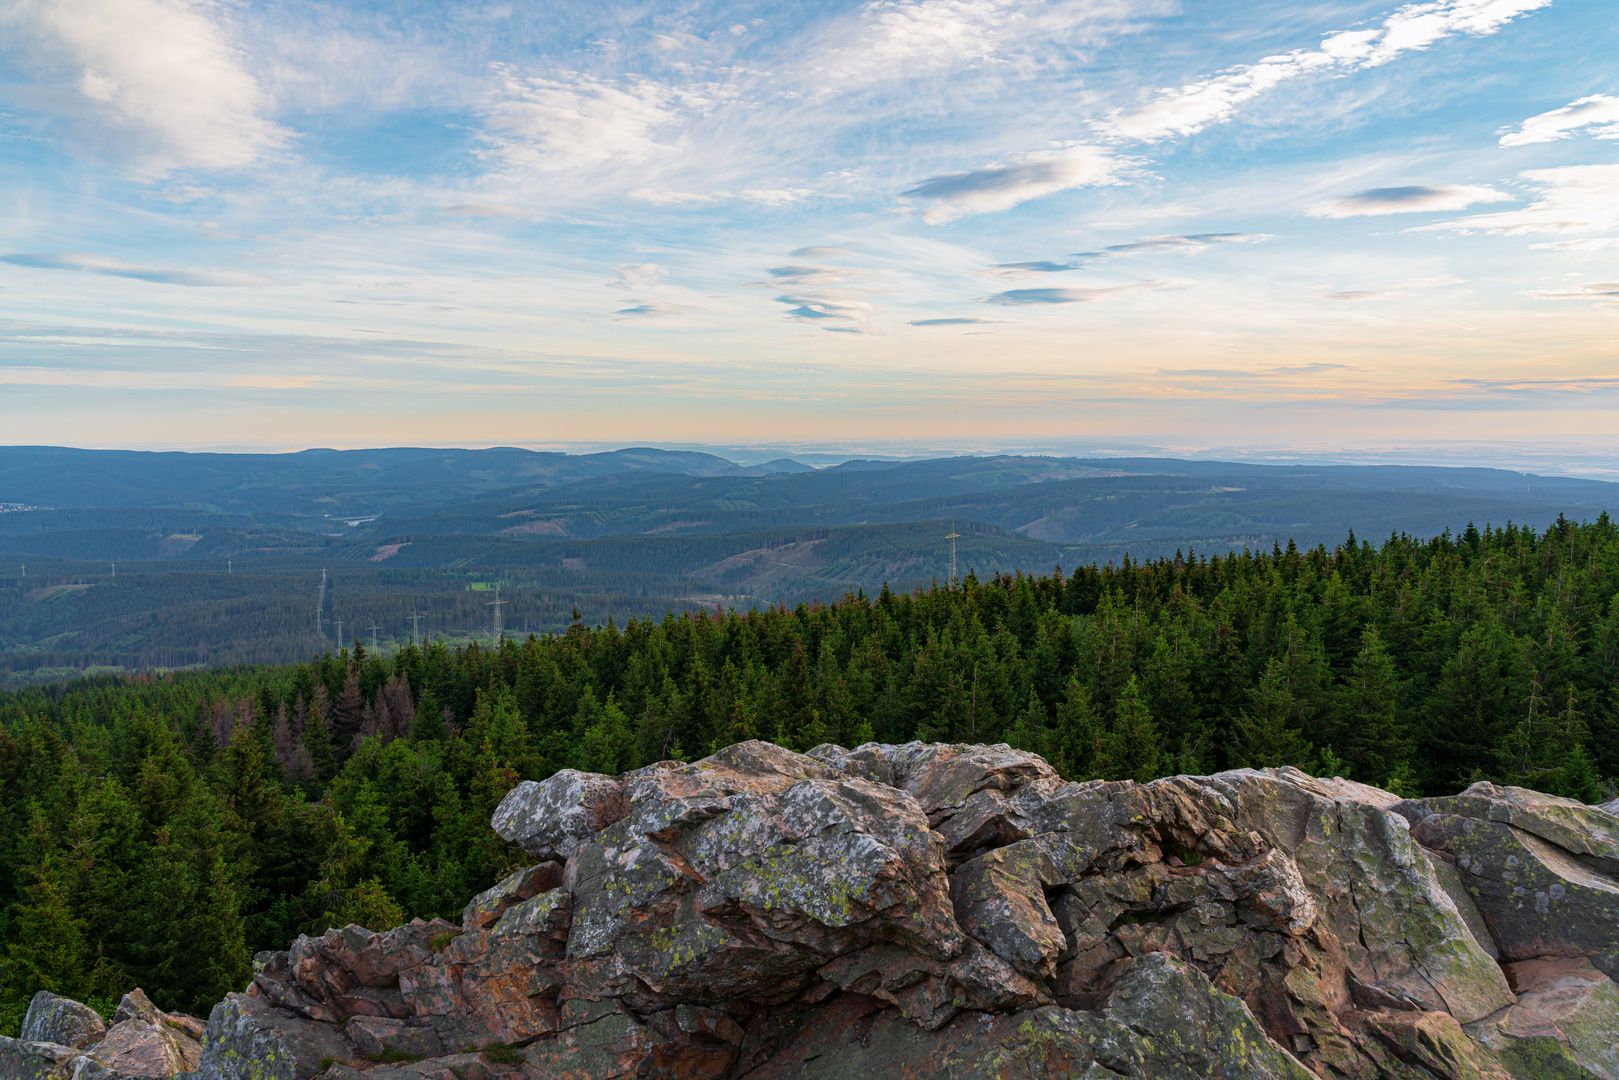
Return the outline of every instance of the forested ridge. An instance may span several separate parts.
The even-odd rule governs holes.
[[[524,857],[489,831],[492,809],[520,779],[539,779],[564,766],[613,773],[758,737],[802,750],[823,742],[1002,741],[1043,754],[1068,778],[1139,778],[1289,763],[1414,794],[1447,794],[1481,777],[1590,800],[1610,795],[1619,764],[1619,533],[1605,513],[1593,523],[1498,529],[1314,549],[1168,558],[1040,576],[1004,575],[911,593],[852,594],[835,603],[687,614],[456,649],[435,642],[376,657],[359,645],[300,665],[91,679],[0,696],[0,1032],[13,1033],[29,996],[44,988],[105,1007],[138,984],[162,1007],[197,1012],[248,980],[252,952],[351,921],[380,930],[414,916],[456,918],[466,900]]]

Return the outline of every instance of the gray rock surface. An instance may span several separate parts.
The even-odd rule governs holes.
[[[22,1023],[19,1036],[21,1040],[31,1042],[49,1042],[73,1048],[83,1048],[100,1041],[106,1034],[107,1026],[103,1018],[90,1007],[43,990],[34,994]]]
[[[1280,768],[1134,782],[1066,783],[1039,757],[1005,747],[922,744],[819,747],[805,755],[750,741],[693,763],[663,762],[616,778],[568,771],[512,790],[493,826],[542,862],[511,874],[467,905],[460,924],[418,921],[383,933],[348,926],[256,958],[253,987],[214,1008],[204,1040],[199,1080],[353,1080],[607,1080],[808,1080],[1218,1077],[1227,1080],[1619,1080],[1619,880],[1619,821],[1605,809],[1484,783],[1447,799],[1407,800],[1365,785]],[[0,1052],[41,1077],[101,1066],[77,1050],[7,1042]],[[103,1045],[124,1028],[152,1042],[185,1024],[132,997]]]
[[[51,1042],[27,1041],[0,1036],[0,1078],[7,1080],[72,1080],[79,1062],[83,1060],[80,1050]]]
[[[517,843],[524,850],[542,860],[559,860],[571,856],[580,844],[624,815],[626,804],[623,785],[612,777],[564,769],[542,782],[523,781],[502,800],[492,820],[492,827],[503,839]]]
[[[274,1009],[265,997],[249,994],[232,994],[212,1009],[204,1040],[202,1057],[195,1076],[200,1080],[307,1080],[323,1071],[331,1061],[348,1062],[354,1055],[354,1050],[333,1027]]]

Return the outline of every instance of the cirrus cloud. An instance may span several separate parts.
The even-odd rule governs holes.
[[[1131,108],[1117,110],[1092,126],[1109,139],[1150,142],[1195,134],[1212,125],[1233,119],[1239,106],[1286,82],[1310,75],[1366,69],[1386,64],[1403,53],[1425,49],[1439,40],[1459,34],[1485,37],[1514,19],[1549,4],[1552,0],[1440,0],[1406,5],[1387,18],[1379,28],[1329,33],[1317,49],[1302,49],[1263,58],[1255,64],[1236,66],[1203,80],[1160,91],[1152,100]]]

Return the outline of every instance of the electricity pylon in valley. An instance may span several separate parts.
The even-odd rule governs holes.
[[[494,608],[493,627],[491,638],[492,642],[498,643],[503,633],[503,606],[510,602],[501,600],[498,581],[495,585],[495,599],[486,605]]]
[[[327,571],[323,568],[321,582],[317,600],[316,614],[316,631],[318,636],[323,633],[323,613],[327,581]]]
[[[952,524],[952,532],[945,538],[950,540],[950,573],[949,580],[952,587],[957,581],[957,548],[956,543],[960,536],[956,531],[954,518]]]

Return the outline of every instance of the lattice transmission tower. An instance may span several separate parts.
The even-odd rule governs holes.
[[[495,599],[485,606],[491,606],[494,610],[492,625],[491,641],[498,643],[503,634],[503,614],[502,607],[510,601],[503,601],[500,597],[500,587],[498,581],[495,585]]]

